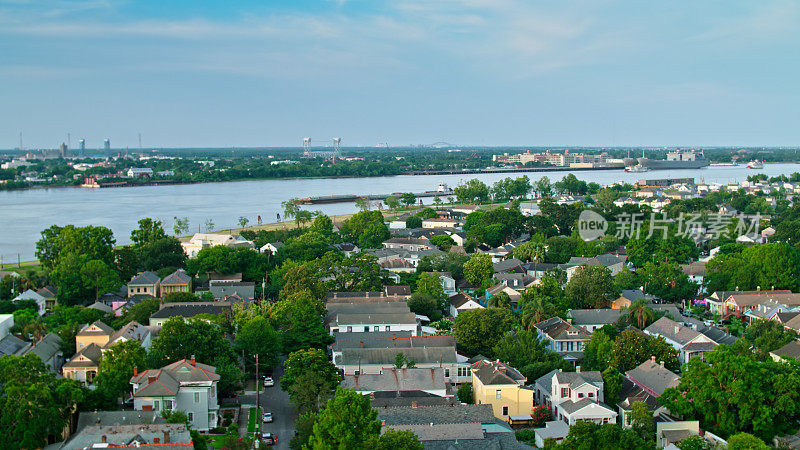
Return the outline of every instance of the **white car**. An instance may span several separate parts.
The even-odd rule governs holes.
[[[266,413],[263,413],[262,422],[265,423],[269,423],[273,422],[273,420],[272,413],[268,412],[264,412]]]
[[[269,377],[267,377],[264,379],[263,386],[266,387],[270,387],[274,386],[274,382],[273,378]]]

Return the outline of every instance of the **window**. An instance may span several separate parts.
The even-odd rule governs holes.
[[[369,332],[370,331],[370,327],[368,326],[364,326],[364,330],[365,332]]]
[[[502,409],[502,415],[507,416],[508,414],[508,406],[503,406]]]
[[[170,400],[164,400],[164,409],[167,410],[172,410],[173,406],[173,402]]]
[[[502,397],[502,391],[500,390],[496,390],[496,399],[501,399]]]
[[[603,424],[607,424],[609,420],[608,418],[603,418],[602,422]]]
[[[158,400],[155,400],[154,402],[153,409],[156,411],[158,411],[160,405]]]
[[[582,393],[578,393],[578,398],[584,398],[584,394]]]
[[[444,371],[444,376],[445,378],[449,378],[450,376],[450,370],[449,368],[445,368]]]
[[[347,332],[352,332],[352,326],[347,326]]]
[[[587,394],[589,395],[587,396],[591,398],[595,396],[594,392],[590,392]]]
[[[360,374],[360,370],[355,370],[354,373],[355,376],[359,376]]]
[[[193,414],[194,413],[190,412],[187,414],[187,418],[190,422],[193,421]]]
[[[385,331],[388,331],[386,332],[390,331],[390,326],[386,325],[388,326],[385,326]]]
[[[195,403],[199,403],[200,401],[200,394],[199,392],[195,392],[194,395],[194,401]]]
[[[470,376],[469,368],[467,367],[458,367],[457,369],[457,373],[458,377],[466,377]]]
[[[569,388],[561,388],[561,397],[564,398],[569,397]]]

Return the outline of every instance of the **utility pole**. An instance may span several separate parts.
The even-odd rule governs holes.
[[[258,366],[259,356],[256,352],[256,378],[255,376],[256,388],[257,400],[256,404],[257,418],[259,424],[258,428],[260,431],[261,427],[262,419],[260,415],[260,390],[261,386],[260,381],[258,375]],[[258,432],[256,432],[256,436],[258,436]]]

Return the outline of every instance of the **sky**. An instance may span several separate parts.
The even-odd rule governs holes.
[[[343,146],[431,144],[437,142],[482,146],[798,146],[800,137],[800,1],[751,1],[723,0],[656,2],[599,0],[542,1],[530,0],[228,0],[224,1],[0,0],[0,148],[16,148],[22,131],[26,148],[55,147],[71,133],[73,147],[84,137],[89,148],[98,148],[107,137],[115,148],[138,147],[138,133],[145,147],[229,147],[300,146],[304,136],[321,145],[341,136]]]

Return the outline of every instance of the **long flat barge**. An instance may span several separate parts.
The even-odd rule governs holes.
[[[295,200],[296,203],[305,205],[356,202],[356,200],[361,198],[369,200],[383,200],[392,196],[399,197],[405,193],[399,192],[395,192],[388,194],[378,194],[360,195],[347,194],[323,196],[316,196],[300,198]],[[440,184],[437,190],[414,193],[415,197],[420,198],[453,195],[453,190],[444,184]]]

